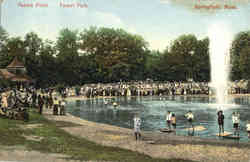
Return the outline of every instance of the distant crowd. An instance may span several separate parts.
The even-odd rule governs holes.
[[[210,95],[214,94],[214,89],[206,82],[165,82],[143,81],[138,81],[136,82],[123,82],[113,83],[101,84],[103,83],[95,84],[86,84],[82,86],[72,87],[63,87],[60,89],[60,93],[66,96],[83,96],[91,98],[91,97],[104,96],[150,96],[155,95],[159,96],[164,95]],[[232,82],[228,84],[228,94],[241,94],[250,93],[250,83],[248,87],[248,81],[238,81],[236,82]]]

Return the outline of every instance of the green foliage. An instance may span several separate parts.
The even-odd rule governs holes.
[[[80,33],[80,42],[81,42],[80,46],[81,50],[88,54],[92,55],[94,60],[97,65],[97,73],[95,76],[98,81],[102,79],[101,78],[109,82],[117,81],[121,79],[125,80],[138,79],[143,79],[143,72],[146,59],[147,47],[147,43],[141,36],[128,33],[121,29],[103,28],[99,28],[91,27],[91,28]],[[136,71],[137,75],[134,75]]]
[[[59,84],[55,86],[55,88],[57,92],[61,92],[65,87],[65,85],[61,84]]]
[[[121,79],[125,81],[134,80],[144,80],[148,78],[161,81],[185,81],[189,78],[193,78],[196,81],[210,81],[209,38],[199,40],[193,35],[181,35],[168,46],[164,52],[148,50],[148,43],[139,35],[129,33],[121,29],[91,27],[80,32],[66,28],[61,30],[56,41],[43,40],[34,32],[27,33],[23,39],[19,37],[9,37],[7,33],[4,29],[0,28],[0,67],[4,68],[12,61],[15,56],[25,64],[28,75],[35,79],[38,87],[43,87],[54,86],[58,84],[67,85],[81,85],[86,83],[111,82],[116,82]],[[231,76],[233,80],[240,79],[250,79],[249,66],[249,62],[250,31],[245,32],[240,32],[235,38],[232,44],[231,51],[231,55],[232,71]]]
[[[54,86],[58,83],[59,83],[58,78],[58,74],[57,72],[58,68],[56,59],[53,55],[57,52],[52,41],[47,40],[43,42],[41,47],[40,49],[39,56],[36,56],[38,60],[38,65],[33,67],[38,68],[35,70],[38,70],[37,74],[39,74],[39,76],[36,76],[38,85],[39,87],[43,87]]]
[[[246,79],[250,79],[250,70],[249,72],[250,66],[250,46],[243,48],[240,52],[239,60],[240,64],[239,65],[239,69],[241,72],[242,78]]]
[[[200,81],[209,80],[210,67],[209,60],[209,55],[208,51],[209,42],[207,38],[202,40],[198,40],[194,35],[183,35],[173,41],[169,49],[167,48],[162,54],[158,51],[152,51],[150,55],[147,56],[147,62],[146,66],[147,68],[147,72],[151,73],[151,76],[148,75],[149,78],[154,78],[152,79],[157,80],[166,81],[164,80],[173,81],[173,80],[180,81],[185,81],[189,78],[193,78],[196,81]]]
[[[246,32],[241,32],[237,34],[232,44],[231,51],[231,59],[232,69],[231,78],[234,80],[238,80],[248,78],[250,77],[246,69],[249,68],[248,58],[250,54],[249,52],[250,40],[250,31],[244,31]],[[247,60],[244,60],[245,59]]]
[[[1,79],[0,80],[0,87],[5,88],[10,87],[12,85],[10,81],[9,80]]]
[[[73,85],[78,83],[79,77],[78,79],[79,65],[79,61],[78,63],[79,56],[78,52],[79,48],[78,42],[78,32],[76,31],[72,31],[68,29],[64,29],[60,31],[59,36],[56,43],[56,51],[57,49],[56,60],[58,65],[57,69],[60,74],[58,77],[58,81],[62,83],[62,82],[68,85]]]

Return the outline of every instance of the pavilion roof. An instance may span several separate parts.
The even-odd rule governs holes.
[[[18,60],[16,56],[11,63],[6,67],[9,68],[24,68],[25,67],[23,63]]]
[[[11,73],[6,69],[0,69],[0,76],[4,78],[5,79],[9,79],[15,76],[15,74]]]
[[[18,75],[16,75],[10,72],[6,69],[0,69],[0,77],[2,77],[2,78],[10,80],[16,82],[14,81],[23,82],[31,82],[32,80],[29,76],[24,74]]]
[[[32,80],[29,76],[25,75],[15,75],[14,77],[10,78],[11,81],[16,82],[31,82]]]

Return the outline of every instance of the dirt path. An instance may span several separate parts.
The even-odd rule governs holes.
[[[217,140],[206,140],[194,137],[183,137],[154,132],[143,132],[143,137],[141,141],[135,141],[132,130],[105,124],[96,123],[84,120],[69,114],[65,116],[53,116],[51,110],[45,110],[44,116],[50,120],[68,122],[77,124],[76,126],[64,127],[61,128],[73,135],[79,136],[102,145],[118,147],[140,152],[155,157],[169,159],[185,159],[203,162],[250,162],[250,143],[241,144],[230,142],[226,143],[225,141]],[[11,147],[1,146],[0,149],[0,161],[32,162],[46,162],[44,161],[53,162],[79,162],[75,160],[65,160],[66,155],[58,154],[51,154],[41,153],[37,151],[27,151],[24,147],[18,146]],[[154,144],[150,143],[154,140]]]
[[[162,133],[150,132],[143,132],[143,136],[144,138],[140,141],[135,141],[133,135],[133,131],[130,129],[122,128],[105,124],[97,123],[92,122],[80,119],[69,114],[66,116],[54,116],[50,114],[52,113],[47,111],[45,116],[50,120],[71,122],[74,123],[79,124],[82,126],[70,127],[62,128],[71,134],[76,136],[80,136],[94,142],[107,146],[113,146],[127,149],[140,152],[149,155],[153,157],[157,157],[169,159],[177,158],[178,159],[185,159],[197,161],[216,162],[227,162],[231,161],[244,162],[250,162],[250,146],[248,143],[242,147],[237,143],[231,143],[233,142],[225,143],[224,141],[214,140],[206,140],[194,137],[179,137],[172,135],[167,135]],[[150,144],[152,140],[156,143]]]
[[[37,151],[27,151],[27,149],[21,146],[13,146],[9,147],[5,146],[1,146],[0,151],[0,160],[1,162],[5,161],[12,162],[79,162],[81,161],[71,160],[65,160],[64,158],[68,157],[67,156],[60,154],[55,154],[49,153],[51,154],[41,153]]]

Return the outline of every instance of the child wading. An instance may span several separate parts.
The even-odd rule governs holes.
[[[141,120],[138,115],[135,115],[134,120],[133,118],[134,122],[134,132],[136,140],[138,139],[139,140],[141,136],[140,130]]]
[[[239,129],[240,115],[239,113],[233,112],[232,117],[234,131],[234,135],[240,136],[239,135]]]
[[[224,117],[223,112],[221,109],[219,112],[218,110],[217,116],[218,114],[218,118],[219,132],[219,136],[222,134],[220,133],[224,134]]]
[[[248,133],[248,138],[250,138],[250,120],[248,120],[246,125],[246,129]]]
[[[166,120],[167,128],[170,129],[171,129],[171,120],[172,114],[169,110],[168,113],[166,115]]]
[[[186,119],[187,118],[189,124],[189,128],[192,128],[192,134],[194,134],[194,130],[193,123],[192,124],[194,117],[194,116],[191,110],[186,114],[185,115]],[[188,133],[190,134],[190,129],[188,129]]]
[[[171,121],[173,129],[176,130],[176,117],[174,113],[173,113],[171,117]]]

